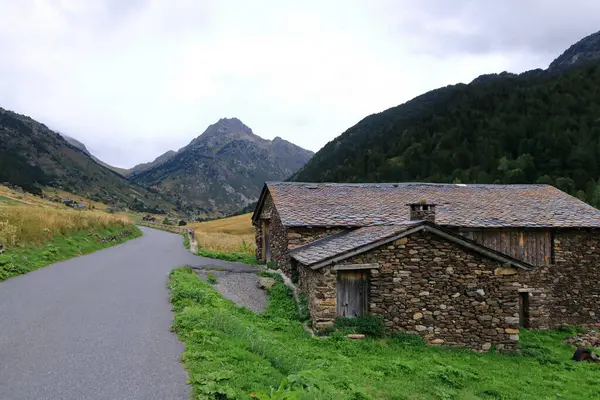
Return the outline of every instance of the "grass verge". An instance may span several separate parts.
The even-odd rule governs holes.
[[[188,227],[195,230],[195,238],[203,254],[198,254],[207,257],[216,258],[229,261],[237,261],[249,264],[257,264],[255,257],[256,252],[254,228],[251,221],[251,213],[242,215],[209,221],[189,224]]]
[[[294,302],[289,300],[289,295],[278,284],[270,291],[269,309],[260,316],[221,297],[208,283],[201,281],[190,269],[184,268],[171,272],[171,300],[176,313],[173,328],[186,346],[182,358],[188,371],[194,399],[247,399],[251,396],[260,400],[281,399],[524,399],[598,399],[598,377],[600,365],[574,362],[570,360],[573,350],[560,341],[572,333],[567,331],[522,332],[523,355],[481,354],[466,350],[454,350],[426,346],[409,335],[399,335],[390,338],[350,341],[339,333],[327,338],[314,338],[305,333],[301,326]]]
[[[0,255],[0,282],[15,276],[27,273],[53,263],[96,251],[97,250],[115,245],[140,236],[141,232],[138,228],[132,225],[116,225],[89,231],[79,231],[68,236],[56,235],[51,239],[42,244],[31,244],[20,247],[9,248],[5,253]]]
[[[197,255],[205,257],[228,261],[237,262],[253,265],[259,265],[260,263],[254,254],[250,254],[243,252],[223,252],[221,251],[203,248],[200,248],[197,253]]]

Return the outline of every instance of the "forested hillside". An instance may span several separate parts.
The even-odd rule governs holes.
[[[0,108],[0,183],[5,182],[21,186],[26,190],[40,194],[42,186],[51,186],[120,208],[127,208],[144,212],[162,213],[174,209],[173,205],[157,194],[126,180],[125,178],[95,161],[88,152],[70,144],[60,135],[42,124],[28,117]]]
[[[435,90],[399,106],[366,118],[327,145],[301,170],[292,179],[299,181],[334,181],[338,182],[403,181],[480,183],[545,183],[552,184],[595,205],[600,207],[600,65],[596,62],[558,74],[544,74],[539,70],[517,76],[509,74],[487,76],[469,85],[462,84]]]

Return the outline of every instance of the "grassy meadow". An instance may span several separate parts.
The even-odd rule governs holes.
[[[451,349],[427,346],[416,336],[405,335],[351,342],[341,331],[326,338],[313,338],[303,330],[294,302],[285,288],[278,284],[269,291],[269,305],[266,313],[256,314],[223,298],[206,282],[200,280],[191,270],[184,268],[171,272],[171,298],[176,314],[173,328],[186,346],[182,359],[188,372],[194,399],[243,399],[254,398],[262,400],[369,399],[441,400],[462,399],[503,400],[599,399],[600,364],[575,362],[571,360],[573,349],[561,341],[576,330],[534,332],[524,330],[521,334],[522,354],[477,353],[469,350]]]
[[[52,263],[94,251],[142,235],[139,231],[126,216],[109,214],[101,211],[86,211],[69,208],[59,203],[54,203],[29,194],[14,192],[4,186],[0,186],[0,244],[4,245],[5,252],[0,255],[0,282],[13,276],[22,274]]]
[[[9,248],[30,245],[38,245],[46,242],[58,236],[68,236],[81,231],[87,232],[110,228],[123,228],[131,224],[125,217],[113,215],[98,211],[81,211],[69,209],[60,209],[17,205],[13,206],[0,206],[0,242]]]
[[[185,227],[194,229],[199,250],[198,254],[207,257],[243,262],[250,264],[256,264],[255,252],[256,250],[254,229],[251,222],[251,213],[209,221],[189,224]]]

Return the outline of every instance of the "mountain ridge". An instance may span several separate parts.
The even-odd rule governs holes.
[[[126,176],[129,170],[123,168],[115,167],[104,162],[93,155],[87,148],[85,144],[73,137],[60,132],[56,132],[61,136],[70,144],[80,149],[89,156],[95,161],[102,166],[120,174],[121,175]]]
[[[132,182],[128,181],[118,173],[101,165],[82,149],[68,142],[63,136],[31,118],[0,107],[0,181],[5,181],[20,186],[34,193],[41,193],[41,186],[51,186],[117,207],[126,208],[147,212],[163,213],[173,209],[172,205],[161,197]]]
[[[233,213],[257,200],[265,180],[283,180],[292,175],[298,167],[303,165],[315,154],[283,139],[271,140],[265,139],[257,135],[237,118],[221,118],[216,123],[209,125],[203,133],[192,140],[167,161],[132,177],[135,182],[158,191],[170,199],[182,209],[190,213],[202,215],[214,215],[220,213]]]

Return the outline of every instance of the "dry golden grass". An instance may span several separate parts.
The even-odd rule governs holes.
[[[244,214],[242,215],[210,221],[190,224],[186,226],[195,230],[195,236],[200,248],[203,248],[227,253],[238,252],[254,255],[256,249],[254,229],[251,222],[251,214]]]
[[[11,203],[8,205],[13,205],[17,204],[50,208],[66,209],[67,207],[61,202],[53,202],[23,191],[23,193],[14,191],[6,186],[0,185],[0,205],[6,205],[6,203]],[[92,206],[97,210],[106,210],[107,206],[102,203],[90,200],[84,197],[52,188],[47,188],[42,191],[47,195],[62,198],[69,198],[78,203],[82,203],[86,205],[86,207]]]
[[[221,219],[197,223],[192,223],[187,226],[199,231],[210,232],[218,232],[235,235],[241,235],[254,234],[254,230],[251,219],[252,213],[245,214]]]
[[[81,211],[70,209],[62,209],[26,206],[0,206],[0,242],[10,246],[17,246],[42,243],[58,235],[67,235],[84,230],[102,229],[111,226],[124,226],[129,223],[126,218],[97,211]]]

